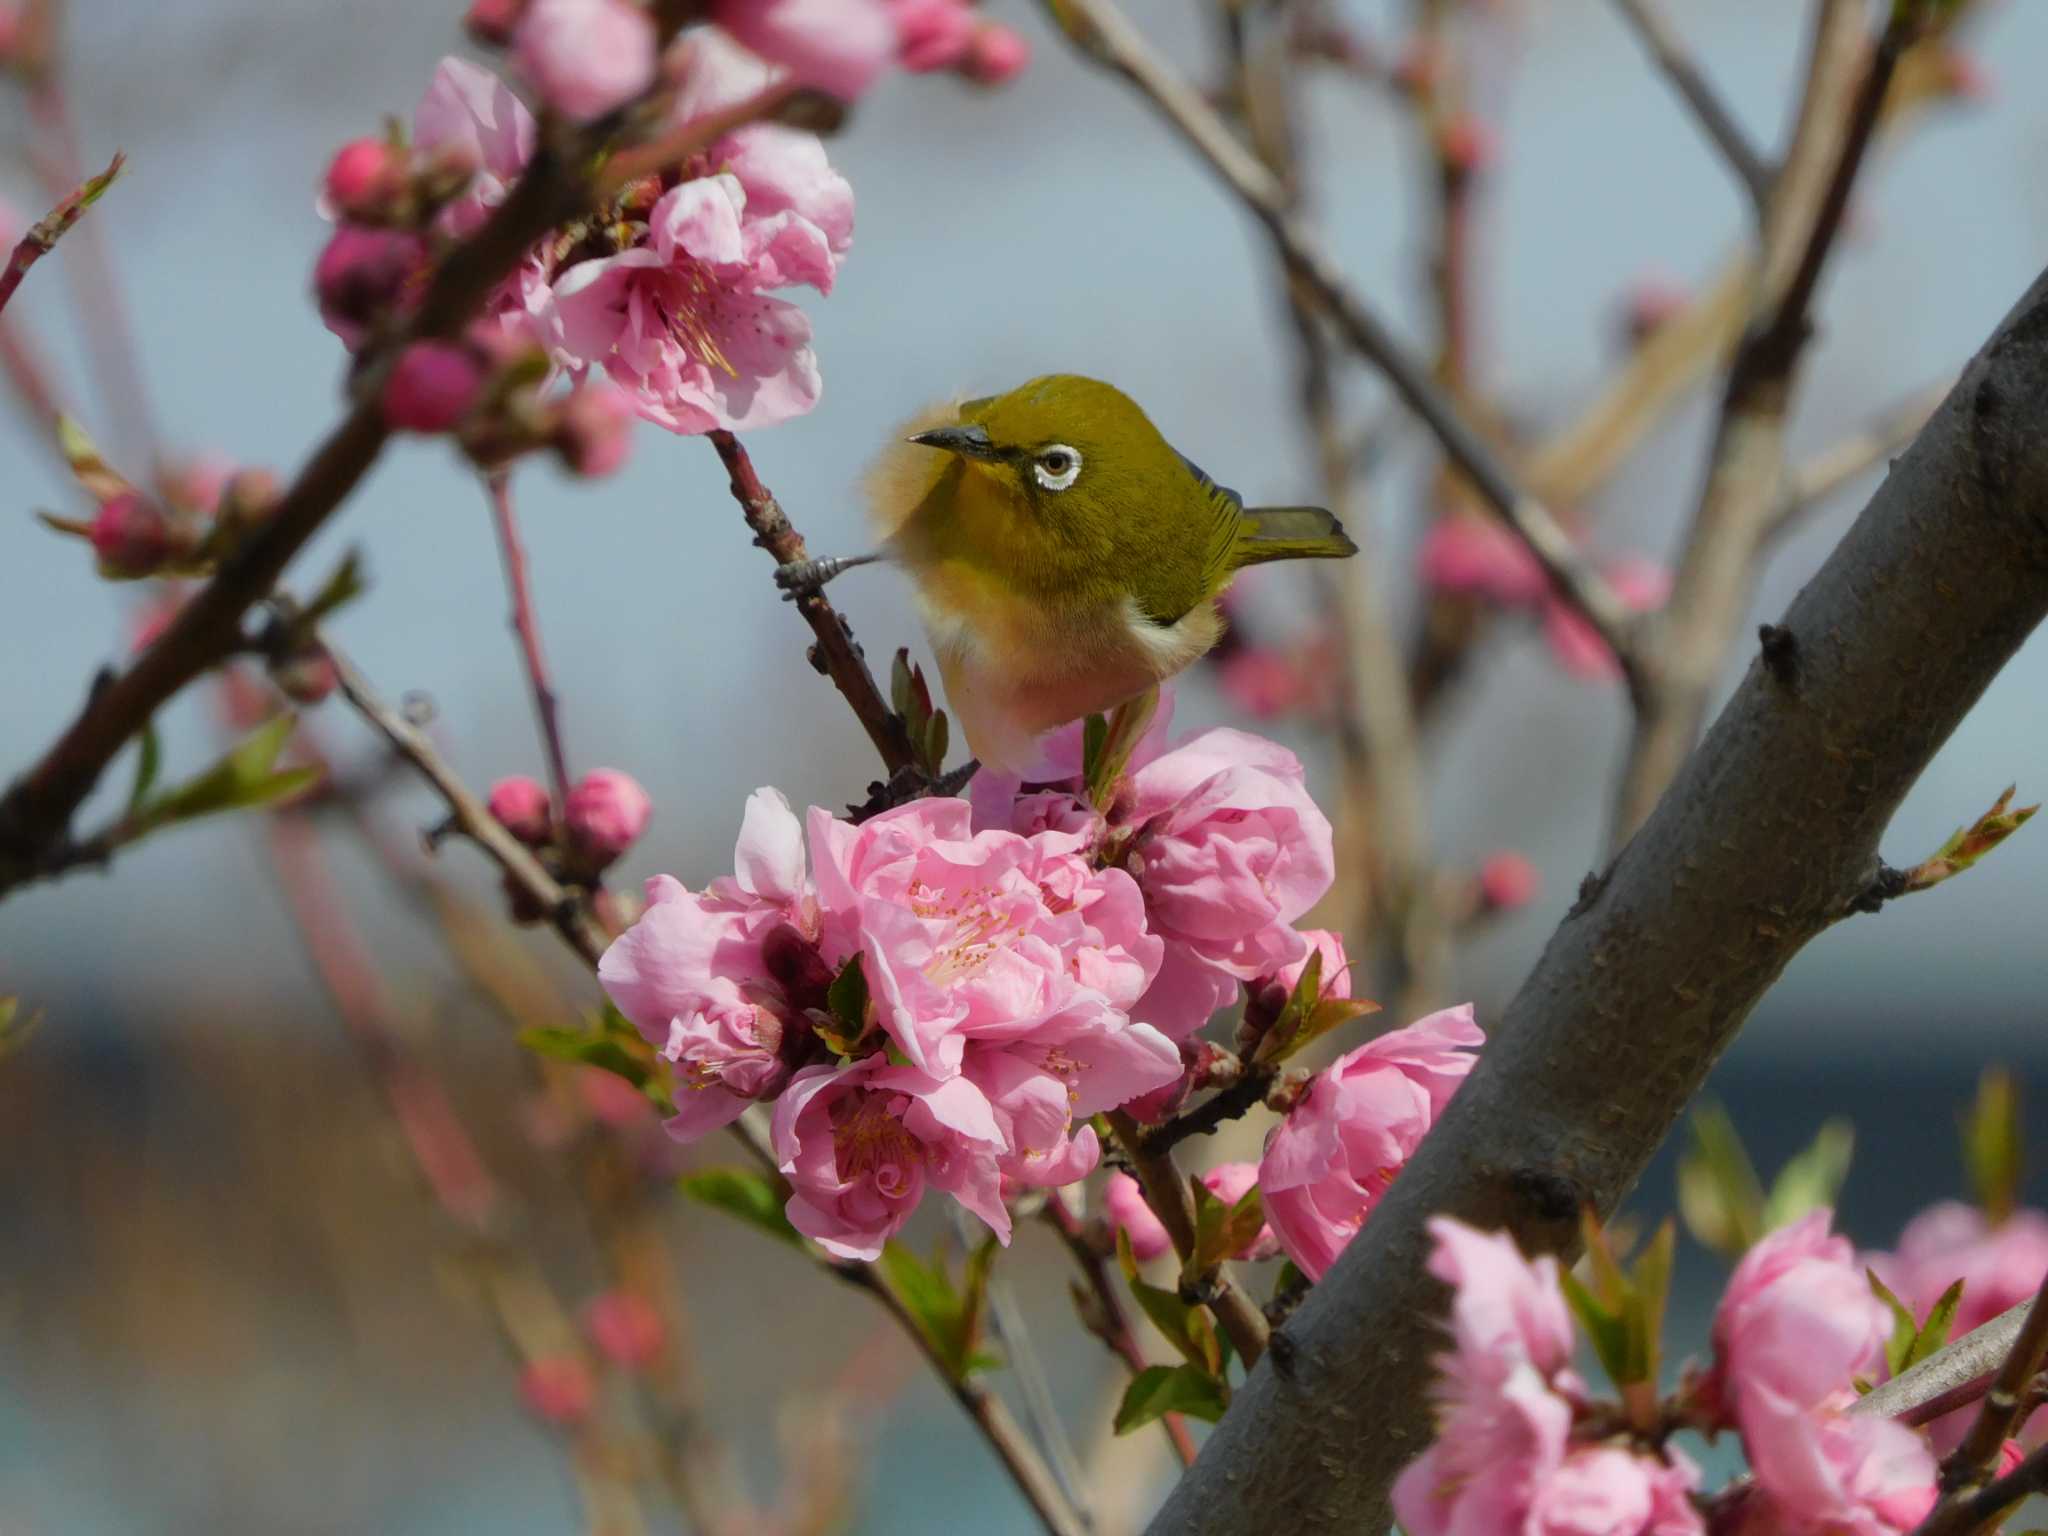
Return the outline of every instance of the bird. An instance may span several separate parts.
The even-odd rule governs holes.
[[[885,560],[907,572],[950,708],[981,768],[1027,778],[1044,767],[1043,738],[1060,725],[1115,708],[1180,672],[1215,645],[1225,625],[1216,600],[1246,566],[1279,560],[1350,557],[1358,548],[1331,513],[1319,507],[1250,507],[1173,447],[1134,400],[1108,383],[1072,373],[1033,378],[1006,393],[933,406],[906,423],[869,470],[865,488],[878,549],[866,555],[799,562],[777,572],[788,596],[813,590],[851,566]]]

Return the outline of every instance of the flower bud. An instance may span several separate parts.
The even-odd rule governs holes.
[[[1651,274],[1640,278],[1630,286],[1624,299],[1623,326],[1628,340],[1638,346],[1683,311],[1690,299],[1686,286],[1676,279],[1660,274]]]
[[[315,643],[269,664],[269,675],[276,687],[294,702],[308,706],[320,703],[334,691],[339,681],[337,669],[324,648]]]
[[[1243,1077],[1244,1063],[1237,1053],[1211,1041],[1198,1041],[1196,1058],[1190,1070],[1192,1090],[1206,1090],[1231,1086]]]
[[[626,852],[643,833],[652,813],[651,799],[635,780],[619,770],[595,769],[569,791],[564,815],[571,846],[581,859],[594,869],[602,870]]]
[[[528,1409],[544,1421],[557,1426],[571,1427],[586,1419],[594,1406],[595,1384],[589,1369],[580,1357],[572,1354],[562,1354],[534,1360],[525,1367],[520,1376],[520,1393]]]
[[[564,402],[552,442],[567,468],[579,476],[600,477],[612,474],[624,464],[630,450],[632,426],[637,416],[626,393],[605,381],[592,378],[575,388]]]
[[[1949,47],[1942,51],[1940,77],[1942,86],[1952,98],[1980,106],[1992,99],[1996,88],[1992,74],[1977,55],[1961,48]]]
[[[244,527],[252,527],[268,521],[282,495],[282,485],[274,472],[262,466],[242,469],[229,477],[220,494],[217,506],[218,515],[224,521]]]
[[[915,73],[948,69],[965,64],[973,44],[977,23],[974,12],[961,0],[899,0],[891,7],[898,34],[898,53],[901,66]]]
[[[530,847],[544,847],[552,839],[552,821],[550,797],[546,789],[536,780],[527,776],[510,776],[497,781],[489,791],[487,809],[518,841]]]
[[[89,538],[97,557],[100,573],[110,578],[131,579],[155,575],[172,556],[175,541],[170,523],[162,507],[133,490],[114,495],[100,505],[90,524]]]
[[[1104,1212],[1111,1224],[1128,1236],[1133,1257],[1140,1261],[1149,1260],[1167,1251],[1171,1245],[1168,1233],[1147,1202],[1139,1183],[1127,1173],[1114,1172],[1104,1187]]]
[[[510,44],[526,5],[526,0],[473,0],[461,24],[475,41],[490,46],[505,46]]]
[[[1179,1049],[1184,1069],[1180,1076],[1127,1102],[1123,1107],[1124,1111],[1140,1123],[1149,1124],[1161,1121],[1179,1109],[1191,1091],[1194,1069],[1200,1057],[1200,1044],[1192,1040],[1179,1041]]]
[[[1481,866],[1479,881],[1482,903],[1487,910],[1498,912],[1514,911],[1530,903],[1540,891],[1541,879],[1536,866],[1522,854],[1510,850],[1496,853],[1488,857]]]
[[[658,1309],[644,1297],[624,1289],[613,1289],[594,1298],[585,1310],[584,1323],[592,1343],[607,1360],[628,1371],[646,1369],[660,1358],[666,1344],[666,1328]]]
[[[406,194],[409,168],[407,152],[383,139],[365,136],[345,144],[335,153],[323,176],[322,189],[327,206],[336,216],[369,222],[382,222]]]
[[[1483,119],[1471,112],[1459,112],[1444,123],[1439,136],[1439,150],[1446,167],[1453,172],[1469,175],[1491,168],[1498,158],[1498,139],[1492,127]]]
[[[994,86],[1007,83],[1028,68],[1031,57],[1030,44],[1021,34],[1001,24],[984,23],[975,30],[966,58],[962,64],[962,72],[978,83]]]
[[[172,506],[193,516],[206,517],[216,514],[226,483],[236,471],[233,463],[221,455],[208,453],[178,462],[162,472],[158,480],[159,492]]]
[[[385,313],[400,302],[411,280],[423,269],[427,250],[419,236],[402,231],[372,229],[357,225],[343,225],[337,228],[315,264],[314,287],[323,323],[352,350],[359,346],[369,330]]]
[[[590,121],[636,98],[654,83],[657,61],[657,33],[651,16],[629,0],[531,0],[517,27],[513,42],[515,64],[549,107],[576,121]]]
[[[394,429],[432,434],[450,430],[462,421],[476,404],[485,381],[482,366],[467,348],[452,343],[428,341],[412,344],[400,355],[385,382],[380,401],[386,423]]]

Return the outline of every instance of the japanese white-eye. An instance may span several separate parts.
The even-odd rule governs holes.
[[[1250,508],[1173,448],[1133,400],[1106,383],[1070,374],[1036,378],[1005,394],[938,407],[915,418],[881,457],[868,479],[872,514],[885,557],[909,572],[952,712],[984,767],[1028,776],[1038,764],[1038,738],[1059,725],[1113,707],[1183,669],[1217,642],[1224,625],[1215,600],[1243,567],[1272,560],[1347,557],[1357,549],[1330,512],[1311,507]]]

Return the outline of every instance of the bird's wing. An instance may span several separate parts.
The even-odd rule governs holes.
[[[1197,525],[1179,536],[1200,538],[1204,551],[1200,589],[1169,605],[1178,608],[1174,613],[1151,615],[1163,626],[1177,622],[1190,608],[1212,596],[1227,583],[1234,568],[1233,554],[1244,517],[1244,504],[1238,492],[1218,483],[1188,457],[1175,452],[1205,494],[1202,509],[1197,515]]]

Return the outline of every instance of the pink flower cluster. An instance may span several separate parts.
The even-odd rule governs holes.
[[[1526,1262],[1505,1235],[1484,1235],[1442,1217],[1430,1223],[1436,1244],[1430,1271],[1452,1286],[1451,1351],[1439,1359],[1438,1440],[1398,1479],[1395,1510],[1410,1536],[1499,1531],[1579,1536],[1688,1536],[1708,1529],[1692,1496],[1699,1472],[1679,1451],[1620,1434],[1618,1410],[1594,1404],[1570,1366],[1574,1338],[1554,1259]],[[1888,1536],[1917,1527],[1936,1497],[1936,1465],[1924,1436],[1891,1420],[1850,1413],[1857,1378],[1875,1375],[1891,1325],[1888,1311],[1873,1295],[1846,1239],[1830,1234],[1830,1213],[1822,1209],[1764,1238],[1738,1265],[1715,1314],[1710,1368],[1690,1374],[1664,1415],[1705,1430],[1738,1432],[1755,1480],[1718,1500],[1713,1528],[1779,1536]]]
[[[1529,612],[1538,619],[1555,661],[1574,676],[1612,681],[1620,676],[1618,664],[1607,646],[1576,611],[1556,597],[1542,568],[1524,544],[1495,519],[1462,513],[1438,519],[1425,537],[1420,556],[1421,578],[1430,592],[1480,601],[1502,608]],[[1670,574],[1652,561],[1631,557],[1603,563],[1602,574],[1631,611],[1646,612],[1662,607],[1670,592]]]
[[[1300,765],[1278,746],[1234,732],[1214,730],[1152,758],[1132,773],[1107,820],[1062,788],[1015,798],[998,825],[978,825],[966,800],[920,799],[853,826],[814,807],[803,821],[774,789],[749,799],[731,874],[695,894],[667,876],[649,882],[647,911],[604,955],[599,976],[618,1008],[676,1067],[675,1136],[689,1141],[735,1119],[751,1102],[772,1102],[774,1154],[792,1187],[791,1221],[836,1255],[873,1259],[930,1188],[952,1196],[1007,1240],[1006,1194],[1024,1187],[1066,1184],[1090,1174],[1101,1155],[1090,1117],[1175,1085],[1188,1071],[1179,1042],[1252,981],[1304,960],[1310,941],[1290,925],[1331,883],[1331,828],[1304,791]]]
[[[892,61],[913,72],[953,71],[984,84],[1001,84],[1022,72],[1030,60],[1029,44],[1012,29],[981,19],[967,0],[718,0],[712,16],[733,37],[804,84],[849,99],[861,93]]]

